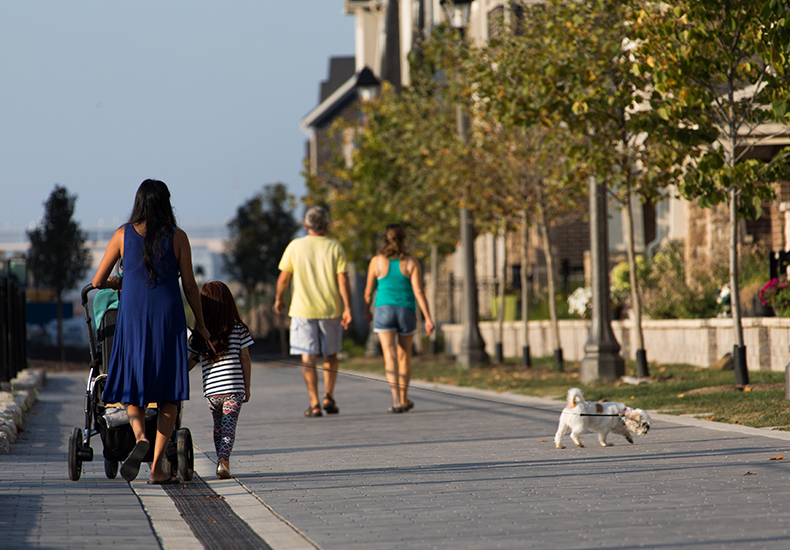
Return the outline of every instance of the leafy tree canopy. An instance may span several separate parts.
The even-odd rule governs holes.
[[[265,185],[262,191],[238,207],[236,215],[228,224],[230,238],[226,245],[226,251],[223,255],[225,267],[232,277],[243,285],[249,294],[253,293],[259,283],[274,283],[279,275],[278,265],[285,249],[300,227],[294,216],[295,202],[294,197],[288,194],[284,183]]]
[[[415,256],[422,258],[433,245],[443,252],[451,252],[457,240],[459,193],[451,182],[457,182],[464,165],[460,158],[454,110],[442,98],[438,91],[439,83],[416,70],[413,84],[399,92],[385,82],[377,99],[361,105],[363,124],[338,120],[333,128],[332,137],[354,142],[350,159],[341,153],[336,143],[334,160],[325,176],[308,175],[309,203],[325,204],[331,209],[333,235],[341,241],[351,261],[365,261],[375,253],[380,235],[388,223],[401,223],[408,232]]]
[[[46,202],[44,216],[39,226],[26,232],[31,244],[28,256],[28,267],[38,283],[43,286],[54,290],[59,301],[65,291],[72,290],[87,273],[91,265],[91,252],[85,245],[87,237],[73,217],[77,196],[69,194],[66,187],[55,185]]]
[[[649,103],[660,118],[650,130],[676,142],[693,146],[686,159],[686,172],[679,185],[680,193],[690,199],[698,198],[701,208],[728,201],[728,191],[738,189],[740,216],[753,219],[761,215],[760,204],[774,196],[770,184],[777,177],[786,177],[786,154],[777,155],[768,163],[755,159],[754,151],[770,134],[768,123],[787,117],[787,93],[790,82],[787,71],[787,41],[789,25],[787,15],[790,4],[787,0],[679,0],[670,5],[658,3],[646,5],[633,20],[640,44],[636,50],[636,70],[651,76],[655,86]]]

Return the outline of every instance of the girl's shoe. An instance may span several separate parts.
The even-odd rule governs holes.
[[[231,473],[229,467],[229,463],[225,460],[219,459],[217,467],[217,477],[220,479],[227,479],[231,478]]]

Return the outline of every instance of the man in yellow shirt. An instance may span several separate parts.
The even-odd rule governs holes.
[[[304,413],[306,417],[322,417],[322,405],[327,414],[337,414],[339,410],[333,396],[338,367],[337,353],[341,350],[343,329],[347,329],[352,321],[351,306],[351,293],[344,249],[339,242],[326,236],[329,222],[328,212],[323,207],[312,207],[306,212],[304,225],[308,236],[295,239],[287,246],[279,265],[280,273],[277,284],[275,310],[281,314],[285,313],[284,295],[293,279],[293,296],[288,314],[291,318],[290,337],[290,354],[302,356],[304,378],[310,399],[310,406]],[[318,393],[317,358],[320,352],[324,357],[324,381],[325,391],[323,402],[319,401]]]

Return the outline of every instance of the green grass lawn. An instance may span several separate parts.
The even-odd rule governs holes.
[[[522,369],[517,359],[507,360],[502,364],[463,370],[458,368],[454,358],[445,356],[419,356],[413,360],[413,379],[417,380],[533,396],[563,398],[570,387],[580,387],[588,400],[619,401],[631,407],[671,414],[693,414],[710,420],[756,427],[774,427],[790,430],[790,401],[785,400],[784,372],[749,371],[750,385],[745,388],[737,388],[734,384],[734,371],[724,371],[681,364],[650,365],[651,384],[634,385],[623,382],[598,382],[588,385],[579,383],[578,363],[566,362],[562,372],[555,371],[552,357],[535,358],[531,369]],[[383,359],[350,358],[341,363],[341,370],[384,374]],[[635,376],[635,364],[626,362],[626,376]]]

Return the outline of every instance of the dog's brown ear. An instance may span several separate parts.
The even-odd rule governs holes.
[[[604,409],[603,405],[599,403],[596,403],[595,405],[595,409],[597,413],[602,413]]]

